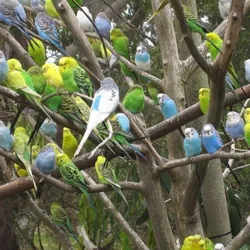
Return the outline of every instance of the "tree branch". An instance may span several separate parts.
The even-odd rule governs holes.
[[[76,227],[78,233],[83,239],[85,248],[87,249],[85,250],[98,250],[97,246],[95,246],[91,240],[90,240],[88,235],[83,225],[79,226]]]

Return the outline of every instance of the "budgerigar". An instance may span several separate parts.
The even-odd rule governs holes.
[[[35,160],[35,167],[39,169],[42,173],[47,174],[51,174],[56,168],[56,153],[54,152],[54,148],[50,145],[52,144],[47,144],[41,149],[37,156]]]
[[[6,81],[6,85],[13,90],[22,96],[24,96],[29,100],[35,103],[44,114],[49,118],[50,118],[40,101],[41,96],[35,91],[32,79],[28,73],[24,70],[23,69],[21,63],[16,59],[10,59],[6,62],[8,63],[9,70]],[[22,104],[15,120],[12,125],[11,128],[13,128],[18,117],[22,111],[24,107]]]
[[[8,69],[8,65],[4,54],[0,49],[0,84],[2,84],[5,80],[7,76],[9,68]]]
[[[144,101],[145,103],[144,97],[145,99],[143,88],[139,85],[134,85],[128,90],[124,98],[122,103],[126,109],[128,109],[130,112],[135,114],[143,111],[144,107]]]
[[[135,63],[139,69],[140,69],[144,71],[150,71],[151,67],[151,63],[150,54],[149,54],[147,49],[146,46],[140,45],[139,45],[136,50],[135,59]]]
[[[43,77],[43,72],[41,68],[37,66],[33,66],[29,68],[28,71],[27,71],[30,76],[32,80],[35,91],[42,96],[45,90],[46,84],[46,80],[44,76]]]
[[[118,179],[115,172],[114,168],[111,164],[106,162],[106,158],[103,156],[98,156],[96,161],[95,164],[95,168],[98,178],[98,180],[101,182],[99,183],[111,185],[114,190],[118,193],[128,206],[127,200],[121,190],[121,187],[118,182]]]
[[[103,37],[107,39],[108,41],[110,37],[111,23],[111,22],[105,13],[101,12],[99,13],[98,14],[95,19],[95,23],[96,27],[101,35]]]
[[[83,12],[80,10],[78,10],[77,13],[77,19],[80,25],[80,26],[84,31],[89,32],[93,32],[93,28],[94,29],[93,25]],[[87,15],[88,15],[91,20],[93,20],[91,13],[90,13],[88,8],[84,6],[82,8]]]
[[[59,35],[57,30],[56,25],[53,19],[45,13],[44,12],[40,12],[36,15],[35,20],[35,25],[37,29],[38,33],[40,37],[54,45],[60,52],[64,54],[66,53],[59,40]]]
[[[26,29],[27,17],[24,9],[21,3],[18,2],[18,0],[7,0],[9,1],[4,0],[0,0],[0,21],[9,26],[14,26],[18,28],[25,36],[28,40],[31,40],[31,38]]]
[[[244,137],[244,129],[245,123],[243,119],[241,118],[240,114],[234,111],[230,111],[229,113],[228,111],[226,125],[226,129],[229,134],[231,138],[231,139],[236,140],[236,139]]]
[[[245,78],[249,83],[250,81],[250,59],[246,60],[245,60],[244,64],[245,68]]]
[[[59,61],[59,70],[62,76],[63,80],[66,90],[70,92],[71,93],[75,91],[79,91],[79,90],[83,93],[89,96],[92,96],[93,90],[92,82],[88,76],[86,71],[82,68],[80,66],[77,62],[73,57],[62,57]]]
[[[244,119],[246,123],[250,123],[250,108],[246,108],[244,111]]]
[[[110,38],[113,44],[114,49],[118,54],[122,56],[128,60],[130,60],[129,41],[128,37],[118,28],[115,28],[111,30],[110,34]],[[123,62],[119,62],[122,72],[127,76],[131,77],[135,77],[137,79],[135,72],[128,68]]]
[[[101,85],[99,89],[95,93],[91,108],[89,120],[87,126],[87,128],[78,148],[75,153],[75,155],[78,155],[81,149],[88,138],[93,129],[95,129],[97,125],[98,125],[107,119],[112,112],[114,112],[117,107],[119,103],[119,89],[117,85],[114,80],[110,77],[106,77],[101,81]]]
[[[225,250],[225,248],[223,244],[219,243],[217,243],[214,248],[214,250]]]
[[[37,190],[37,186],[32,173],[31,169],[32,167],[30,163],[31,156],[30,147],[26,144],[28,144],[29,137],[26,132],[26,129],[23,127],[17,127],[14,132],[14,137],[13,150],[17,156],[23,164],[29,176],[30,180],[32,180],[35,190]]]
[[[208,88],[201,88],[199,91],[199,98],[200,104],[200,108],[203,113],[203,114],[207,114],[209,106],[210,98],[210,89]]]
[[[214,246],[213,244],[208,238],[204,238],[200,235],[193,235],[186,237],[181,248],[181,250],[211,250],[215,249],[212,247]]]
[[[190,157],[195,156],[201,154],[202,150],[202,142],[200,137],[198,133],[195,128],[190,127],[192,128],[186,128],[184,132],[185,136],[185,138],[183,144],[184,149],[186,157]]]
[[[56,163],[60,173],[65,181],[70,185],[78,189],[86,196],[88,200],[90,205],[93,206],[93,203],[88,193],[87,188],[89,187],[85,181],[83,176],[80,171],[77,167],[70,159],[66,154],[60,153],[58,154],[56,154]]]
[[[222,19],[226,19],[228,16],[230,11],[231,3],[233,1],[229,0],[219,0],[219,2],[218,6],[220,13],[220,17],[221,15]]]
[[[44,134],[48,136],[54,140],[55,140],[57,132],[57,124],[54,122],[48,119],[45,119],[41,126],[41,129]]]
[[[69,128],[64,127],[63,130],[63,134],[62,149],[65,154],[71,159],[72,159],[76,150],[78,146],[78,143],[75,137],[72,133]]]
[[[56,9],[54,5],[52,0],[45,0],[45,6],[44,4],[45,11],[47,14],[48,15],[53,18],[61,19],[61,18]]]
[[[37,65],[41,67],[45,62],[46,60],[45,48],[42,41],[36,38],[32,38],[32,39],[28,45],[28,52],[33,59],[36,63]]]
[[[42,0],[30,0],[30,5],[32,10],[36,13],[44,11],[44,1]]]
[[[250,146],[250,123],[246,123],[244,129],[244,137],[246,142],[249,148]]]
[[[203,145],[208,153],[211,154],[212,154],[218,151],[222,146],[223,145],[222,142],[221,138],[219,134],[212,124],[205,124],[203,127],[201,134],[202,141]],[[240,185],[240,182],[237,177],[232,170],[230,166],[227,161],[223,161],[228,169],[229,169],[231,174],[232,174],[239,185]]]
[[[51,217],[53,221],[56,225],[65,229],[68,230],[68,231],[78,243],[80,243],[79,242],[76,235],[75,235],[72,224],[70,221],[66,211],[64,208],[62,208],[60,204],[56,202],[55,202],[51,204],[50,209]]]
[[[161,109],[161,113],[162,113],[165,119],[167,119],[177,114],[178,112],[176,104],[174,100],[170,98],[167,94],[163,94],[161,93],[157,95],[158,101],[159,104]]]
[[[10,130],[0,119],[0,148],[1,148],[7,151],[10,151],[12,147],[14,140],[14,139],[10,132]]]
[[[161,91],[159,87],[154,83],[153,82],[149,82],[148,84],[147,82],[147,89],[149,94],[155,105],[158,105],[158,100],[157,96],[160,92],[161,94]]]

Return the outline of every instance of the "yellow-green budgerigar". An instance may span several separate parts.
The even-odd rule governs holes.
[[[53,18],[61,19],[61,18],[56,9],[54,5],[52,0],[45,0],[45,6],[44,4],[45,11],[47,14],[48,15]]]
[[[208,88],[201,88],[199,91],[199,98],[200,104],[200,108],[203,113],[203,114],[207,114],[209,106],[210,98],[210,89]]]
[[[105,157],[100,155],[101,156],[98,156],[96,161],[95,164],[95,169],[100,183],[105,184],[111,185],[114,190],[118,193],[128,206],[127,200],[121,190],[121,186],[119,185],[117,176],[113,167],[110,163],[108,163]]]
[[[27,145],[29,140],[29,136],[27,135],[26,130],[24,127],[17,127],[14,132],[14,139],[13,150],[17,157],[18,157],[25,167],[26,170],[29,176],[30,180],[32,180],[35,190],[37,190],[37,186],[35,181],[31,170],[32,166],[31,167],[30,160],[31,154],[29,146]]]
[[[46,60],[45,48],[42,41],[36,38],[32,38],[28,45],[28,52],[33,59],[36,63],[38,66],[42,67]]]
[[[82,68],[80,66],[77,62],[73,57],[62,57],[59,61],[59,70],[62,76],[66,90],[70,92],[71,93],[77,91],[79,92],[79,90],[83,93],[89,96],[92,96],[93,90],[92,84],[90,79],[88,76],[86,71]]]
[[[63,134],[62,149],[65,154],[71,159],[72,159],[76,150],[78,146],[78,143],[75,137],[72,133],[69,128],[64,127],[63,130]]]
[[[244,111],[244,119],[246,123],[250,123],[250,108],[246,108]]]
[[[214,244],[207,238],[205,238],[200,235],[193,235],[186,237],[183,244],[181,248],[181,250],[213,250],[214,248]]]

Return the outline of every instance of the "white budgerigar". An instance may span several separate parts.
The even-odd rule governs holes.
[[[214,248],[216,250],[225,250],[225,248],[223,244],[219,243],[217,243]]]
[[[82,7],[83,11],[79,10],[77,12],[77,19],[80,25],[80,26],[84,31],[89,32],[93,32],[93,26],[89,19],[87,17],[83,12],[84,11],[92,21],[93,19],[91,13],[90,13],[88,8],[86,7]]]
[[[117,107],[119,103],[119,89],[117,85],[114,80],[110,77],[105,77],[101,82],[101,86],[96,92],[94,96],[93,102],[91,107],[89,120],[88,123],[87,128],[83,137],[76,151],[74,156],[78,155],[84,144],[88,138],[93,129],[98,125],[107,119],[112,112],[114,112]]]
[[[231,0],[219,0],[219,4],[218,8],[219,6],[220,16],[224,19],[226,19],[228,17],[230,10],[231,4]]]
[[[245,68],[245,78],[249,83],[250,81],[250,59],[249,59],[244,62]]]

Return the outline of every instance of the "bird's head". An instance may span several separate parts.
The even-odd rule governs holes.
[[[105,164],[106,160],[107,159],[103,156],[101,155],[100,154],[97,158],[95,165],[95,167],[101,167]]]
[[[5,56],[3,52],[3,51],[0,50],[0,63],[3,62],[7,61],[6,60]]]
[[[143,54],[143,53],[147,52],[147,48],[145,46],[141,45],[139,45],[136,50],[136,54],[139,55]]]
[[[61,164],[68,162],[70,162],[70,159],[66,154],[62,153],[58,153],[56,156],[56,160],[57,166],[61,166]]]
[[[67,137],[71,135],[71,133],[70,129],[69,129],[65,127],[63,129],[63,137]]]
[[[215,131],[215,129],[213,125],[211,124],[206,124],[203,126],[202,135],[203,136],[208,137],[213,135]]]
[[[13,58],[11,60],[10,58],[7,62],[8,66],[10,71],[14,71],[15,70],[20,71],[22,70],[22,66],[21,64],[17,59]]]
[[[245,68],[248,67],[250,67],[250,59],[248,59],[244,61]]]
[[[240,114],[234,111],[231,111],[227,113],[227,120],[232,123],[237,123],[240,119]]]
[[[5,126],[4,122],[0,120],[0,127],[5,127]]]
[[[184,241],[183,245],[191,245],[194,239],[194,236],[191,235],[191,236],[186,237]]]
[[[42,67],[43,74],[46,78],[50,78],[53,77],[53,73],[57,73],[58,71],[58,66],[56,64],[52,63],[45,63]]]
[[[217,40],[220,40],[221,39],[217,33],[213,32],[210,32],[206,34],[206,37],[213,42]]]
[[[116,28],[115,28],[111,30],[110,33],[110,38],[112,42],[115,38],[125,36],[125,34],[120,30],[122,29]]]
[[[26,133],[26,129],[23,127],[16,127],[16,130],[15,128],[14,134],[22,133]]]
[[[53,214],[55,210],[56,210],[62,206],[58,203],[57,202],[53,202],[50,207],[50,213]]]
[[[249,120],[248,116],[249,118],[250,116],[250,108],[246,108],[244,112],[244,118],[247,122],[247,117],[248,119]]]
[[[197,136],[198,136],[198,132],[194,128],[190,127],[191,128],[186,128],[184,132],[186,138],[192,139]]]
[[[208,88],[203,88],[199,89],[199,100],[200,100],[204,97],[208,97],[209,99],[210,95],[210,89]]]
[[[39,66],[33,66],[28,69],[28,73],[31,75],[42,75],[43,73],[42,67],[41,69]]]
[[[164,104],[166,100],[170,99],[166,94],[160,93],[157,95],[157,97],[159,105],[163,105]]]
[[[76,66],[77,66],[77,61],[72,57],[62,57],[59,61],[59,69],[60,73],[63,73],[65,70],[70,69]]]
[[[219,243],[217,243],[214,247],[215,250],[225,250],[225,248],[223,244]]]

